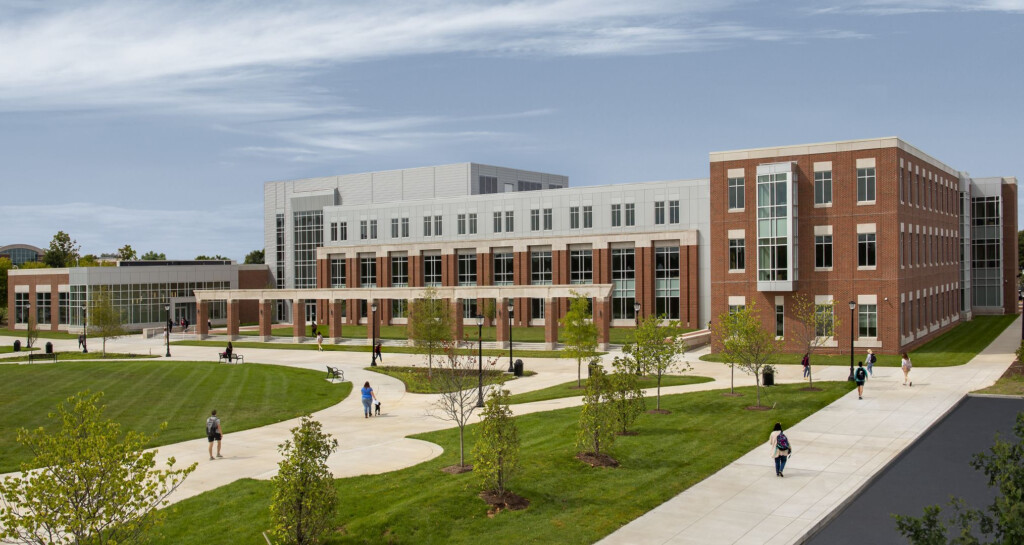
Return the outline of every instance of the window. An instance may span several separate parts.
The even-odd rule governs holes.
[[[409,279],[409,273],[408,256],[395,256],[391,258],[391,283],[392,287],[408,287]]]
[[[368,224],[367,220],[360,220],[360,240],[364,240],[368,238]]]
[[[58,292],[58,323],[65,325],[70,324],[70,293],[66,292]]]
[[[423,257],[424,282],[424,286],[442,286],[442,278],[441,255],[427,255]]]
[[[858,266],[863,267],[874,267],[876,264],[876,235],[873,233],[860,233],[858,236]]]
[[[460,254],[457,256],[458,266],[458,286],[474,286],[478,283],[476,282],[477,274],[477,262],[475,254]]]
[[[869,168],[857,169],[857,180],[858,202],[871,202],[875,201],[875,168]]]
[[[669,203],[669,224],[678,224],[680,220],[679,200],[670,200]]]
[[[467,227],[466,214],[457,214],[457,234],[461,235],[465,235],[467,231]]]
[[[481,176],[479,178],[479,194],[493,194],[498,192],[498,184],[497,177],[491,176]]]
[[[679,261],[679,247],[659,247],[655,249],[655,313],[671,320],[679,319],[680,274]]]
[[[293,213],[294,252],[293,256],[294,260],[295,288],[316,288],[316,250],[323,245],[323,211],[301,211]]]
[[[740,210],[744,209],[744,192],[745,186],[743,177],[728,178],[728,206],[730,210]]]
[[[360,260],[360,287],[375,288],[376,286],[376,257],[362,257]]]
[[[51,323],[51,292],[36,292],[36,321],[37,325],[47,325]]]
[[[758,281],[789,281],[788,274],[790,266],[788,241],[789,227],[789,212],[787,208],[790,188],[790,174],[784,173],[759,174],[756,179],[758,227],[757,240],[757,257]]]
[[[531,301],[531,312],[530,319],[535,320],[545,319],[546,310],[545,307],[545,299],[533,298]]]
[[[342,241],[346,241],[348,237],[347,234],[347,222],[339,222],[339,233],[338,238]]]
[[[514,211],[505,211],[505,231],[510,233],[514,231]]]
[[[745,239],[729,239],[729,267],[730,271],[740,271],[745,269]]]
[[[331,263],[331,288],[342,288],[346,287],[346,260],[343,258],[331,258],[330,265]]]
[[[399,238],[399,218],[391,218],[391,238]]]
[[[832,171],[814,172],[814,204],[819,205],[832,204]]]
[[[539,231],[541,222],[540,219],[540,209],[534,209],[530,211],[530,219],[531,231]]]
[[[401,226],[402,238],[406,238],[410,236],[410,223],[408,217],[402,217],[401,220]]]
[[[337,241],[337,225],[336,221],[331,223],[330,234],[330,240],[333,241]]]
[[[424,216],[423,221],[423,236],[430,237],[432,233],[432,216]]]
[[[514,281],[514,254],[511,252],[501,252],[493,254],[494,277],[493,280],[494,285],[513,285]]]
[[[815,312],[817,316],[815,320],[816,329],[815,334],[819,337],[834,337],[834,305],[830,304],[817,304],[815,307]]]
[[[588,249],[584,250],[570,250],[570,284],[591,284],[593,281],[592,250]]]
[[[587,229],[593,227],[593,209],[592,205],[583,205],[583,228]]]
[[[634,308],[635,296],[635,248],[613,248],[611,252],[611,270],[613,287],[612,298],[612,319],[635,319],[635,312]]]
[[[494,211],[493,214],[493,233],[502,233],[502,211]]]
[[[734,315],[744,310],[745,309],[745,305],[729,305],[728,310],[728,314],[730,315]]]
[[[477,213],[469,213],[469,234],[477,234]]]
[[[775,309],[776,337],[780,338],[784,337],[784,305],[776,304]]]
[[[635,226],[635,203],[626,203],[625,206],[625,226]]]
[[[531,285],[548,285],[552,284],[552,255],[551,251],[545,251],[537,250],[531,252]]]
[[[377,221],[378,220],[374,219],[370,221],[370,238],[373,239],[377,239],[377,233],[378,235],[377,226]]]
[[[30,305],[29,300],[29,294],[25,292],[15,293],[15,324],[27,324],[29,317],[29,309]]]
[[[475,318],[478,314],[477,299],[462,299],[463,313],[463,319],[468,319]]]
[[[621,204],[611,204],[611,227],[617,227],[621,226]]]
[[[815,268],[831,268],[833,265],[833,239],[832,235],[815,235]]]
[[[518,191],[533,191],[542,190],[543,186],[541,183],[524,181],[518,180]]]
[[[551,208],[543,209],[543,228],[545,231],[549,231],[553,229],[553,211]]]
[[[656,201],[654,204],[654,221],[655,225],[661,225],[665,224],[665,201]]]
[[[434,215],[434,236],[442,236],[442,215]]]
[[[877,305],[873,304],[860,304],[858,307],[859,336],[873,338],[877,337]]]
[[[391,299],[392,314],[392,318],[408,318],[408,301],[404,299]]]
[[[580,229],[580,207],[574,206],[570,208],[570,229]]]

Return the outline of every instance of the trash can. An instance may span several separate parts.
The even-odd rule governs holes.
[[[600,364],[594,363],[589,363],[588,366],[588,379],[590,379],[593,375],[594,369]]]
[[[48,354],[52,354],[53,352],[53,346],[52,342],[46,342],[45,347],[45,353]]]
[[[767,370],[762,373],[762,382],[763,386],[774,386],[774,373],[768,370]]]
[[[524,365],[522,359],[517,359],[514,364],[514,376],[519,377],[523,377]]]
[[[16,352],[20,352],[21,350],[21,344],[20,340],[15,340],[13,344],[13,351]]]

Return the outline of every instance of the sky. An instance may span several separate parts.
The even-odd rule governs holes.
[[[0,0],[0,218],[0,244],[25,243],[45,248],[60,229],[77,241],[83,254],[113,252],[128,243],[138,252],[161,251],[173,260],[218,254],[238,260],[263,245],[262,190],[264,182],[470,161],[568,175],[571,186],[708,177],[708,152],[895,135],[951,166],[975,176],[1014,175],[1024,181],[1021,127],[1024,121],[1024,0],[862,0],[840,1],[645,0],[282,2],[108,2]]]

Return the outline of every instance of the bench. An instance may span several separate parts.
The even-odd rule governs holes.
[[[326,366],[327,370],[327,376],[333,384],[334,379],[338,379],[344,382],[345,380],[343,371],[336,367]]]
[[[235,363],[244,363],[244,356],[240,354],[234,354],[234,353],[229,356],[226,353],[222,352],[218,354],[219,359],[218,362]]]
[[[30,363],[39,360],[49,360],[55,364],[57,360],[57,355],[54,351],[54,353],[30,353],[28,356],[28,360]]]

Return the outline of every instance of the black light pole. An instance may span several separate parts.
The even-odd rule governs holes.
[[[86,306],[83,304],[82,309],[83,332],[82,335],[83,342],[82,343],[83,353],[88,353],[87,346],[87,317]]]
[[[377,366],[376,359],[376,322],[377,302],[374,300],[371,305],[371,331],[372,335],[371,354],[371,366]]]
[[[849,306],[851,314],[850,323],[850,330],[851,334],[850,343],[850,373],[848,379],[850,381],[854,381],[854,312],[857,304],[853,301],[849,301]]]
[[[636,330],[639,326],[640,315],[641,305],[639,302],[635,302],[634,305],[635,317],[634,315],[635,320],[634,343],[636,343]],[[636,373],[638,376],[641,375],[641,365],[638,359]]]
[[[508,372],[514,372],[513,360],[512,343],[512,335],[514,303],[510,300],[507,306],[508,315],[509,321],[509,367]]]
[[[170,305],[165,303],[165,310],[167,318],[167,322],[168,326],[165,335],[166,352],[165,357],[172,357],[169,348],[170,323]]]
[[[482,328],[484,321],[484,316],[478,314],[476,317],[478,328],[478,398],[477,407],[480,408],[484,407],[482,392]]]

